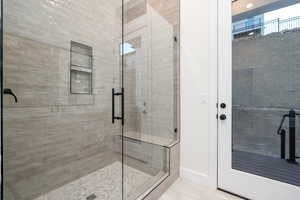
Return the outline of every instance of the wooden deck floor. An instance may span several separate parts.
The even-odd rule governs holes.
[[[236,169],[245,172],[257,175],[275,180],[298,186],[300,186],[300,164],[291,164],[282,159],[278,158],[251,153],[239,151],[233,151],[232,160],[232,165],[233,169]]]

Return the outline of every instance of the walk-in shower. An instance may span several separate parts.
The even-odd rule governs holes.
[[[179,121],[178,117],[179,93],[179,0],[12,0],[2,0],[2,40],[1,45],[3,50],[2,69],[2,137],[2,198],[7,200],[130,200],[146,198],[149,193],[171,176],[172,166],[172,157],[179,157],[178,152],[172,154],[172,147],[179,143]]]

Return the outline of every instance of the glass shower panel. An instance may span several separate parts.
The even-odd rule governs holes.
[[[169,174],[169,147],[178,140],[177,132],[178,126],[177,118],[178,94],[178,52],[179,4],[179,0],[128,0],[124,2],[123,22],[124,20],[123,55],[123,68],[125,99],[125,123],[123,135],[124,181],[124,199],[129,200],[135,199],[141,197],[167,177]]]
[[[111,124],[111,88],[121,88],[120,73],[118,46],[115,42],[115,38],[122,36],[122,0],[91,0],[87,1],[43,0],[6,0],[4,6],[4,78],[4,116],[3,120],[4,128],[3,134],[4,140],[4,200],[35,200],[58,199],[70,200],[81,199],[122,200],[122,158],[118,143],[121,131],[121,123]],[[71,47],[75,43],[77,47]]]

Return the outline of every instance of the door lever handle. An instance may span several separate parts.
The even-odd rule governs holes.
[[[18,101],[17,97],[10,88],[4,88],[3,94],[4,93],[6,95],[10,95],[14,97],[15,103],[19,102]]]

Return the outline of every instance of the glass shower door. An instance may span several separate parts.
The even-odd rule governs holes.
[[[125,1],[117,0],[61,1],[47,0],[4,0],[4,31],[3,48],[4,52],[3,69],[3,140],[3,176],[4,190],[1,197],[7,200],[132,200],[144,197],[170,175],[170,148],[178,142],[178,126],[179,56],[179,0],[162,1],[158,0],[133,0]]]
[[[123,176],[124,200],[132,200],[145,197],[152,190],[170,175],[170,147],[178,140],[177,133],[177,129],[178,125],[177,121],[178,75],[178,52],[179,4],[179,0],[130,0],[124,2],[123,19],[123,71],[123,75],[125,103],[125,122],[123,132],[123,157],[124,171]]]
[[[121,133],[121,122],[112,123],[111,119],[112,111],[112,88],[121,88],[120,65],[116,59],[115,38],[122,35],[122,0],[109,1],[103,0],[75,1],[29,0],[4,0],[4,41],[3,48],[4,52],[3,75],[4,90],[3,115],[3,157],[4,169],[3,174],[4,190],[3,199],[8,200],[70,200],[81,199],[122,200],[122,149],[118,146],[119,137]],[[116,97],[116,107],[120,98]]]

